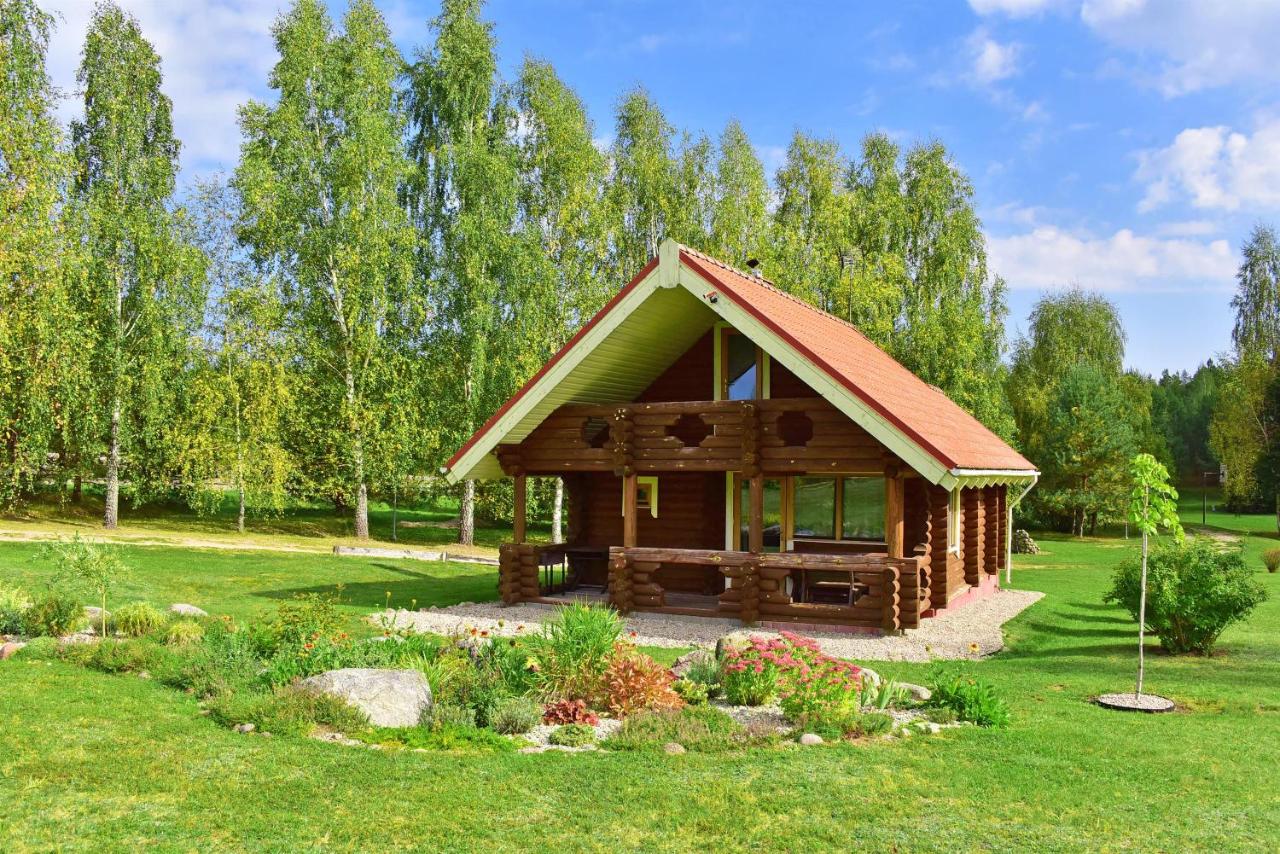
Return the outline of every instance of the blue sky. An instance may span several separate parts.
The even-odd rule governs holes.
[[[601,141],[610,138],[613,106],[624,91],[638,84],[649,89],[675,125],[716,136],[731,116],[742,121],[770,171],[777,167],[794,129],[837,139],[851,153],[869,130],[885,130],[904,143],[936,137],[974,181],[994,268],[1010,283],[1010,335],[1025,328],[1027,312],[1042,292],[1073,283],[1103,291],[1119,306],[1129,336],[1127,363],[1142,370],[1187,369],[1230,347],[1230,300],[1240,244],[1256,222],[1280,219],[1280,66],[1272,55],[1280,39],[1280,2],[1259,0],[969,0],[894,2],[559,0],[490,0],[486,14],[495,24],[503,73],[510,77],[526,52],[548,59],[587,102]],[[163,56],[187,177],[234,167],[238,141],[234,108],[248,97],[267,97],[266,76],[275,59],[268,28],[283,4],[250,0],[125,0]],[[63,19],[50,55],[55,81],[70,90],[90,4],[79,0],[48,0]],[[385,0],[379,3],[406,53],[426,43],[439,0]],[[63,117],[77,110],[69,99]]]

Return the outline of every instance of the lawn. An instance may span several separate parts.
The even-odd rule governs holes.
[[[1008,626],[1008,650],[971,666],[1009,698],[1015,718],[1009,730],[961,729],[930,738],[754,752],[731,756],[623,754],[546,755],[378,752],[300,740],[238,736],[200,716],[194,700],[146,680],[98,674],[63,664],[0,661],[0,850],[372,850],[806,850],[813,849],[984,850],[994,848],[1149,850],[1202,849],[1271,851],[1280,845],[1280,575],[1261,575],[1272,596],[1247,623],[1230,629],[1213,658],[1148,657],[1148,687],[1177,700],[1185,711],[1161,717],[1107,712],[1088,703],[1090,696],[1133,684],[1135,627],[1119,609],[1101,604],[1111,567],[1137,541],[1064,539],[1041,536],[1042,555],[1017,562],[1014,585],[1044,591],[1047,597]],[[160,603],[178,599],[244,616],[270,607],[280,596],[346,581],[353,616],[391,590],[395,601],[447,602],[492,595],[492,577],[486,568],[285,554],[239,553],[135,547],[124,551],[137,570],[128,592]],[[32,562],[30,545],[0,545],[0,577],[30,580],[47,570]],[[881,672],[921,681],[926,666],[882,664]],[[1253,563],[1270,538],[1246,535],[1245,546]]]

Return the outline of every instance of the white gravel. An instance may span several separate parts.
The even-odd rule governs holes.
[[[897,636],[879,637],[856,634],[804,631],[829,655],[856,660],[924,662],[933,659],[983,658],[1004,648],[1001,626],[1045,595],[1039,591],[999,590],[991,596],[923,621],[922,627]],[[390,610],[372,615],[373,622],[394,621],[395,627],[459,637],[474,630],[500,636],[512,636],[537,631],[542,621],[554,613],[555,605],[527,604],[504,606],[499,603],[465,603],[455,606],[416,611]],[[745,629],[737,619],[636,613],[625,619],[627,631],[633,633],[632,640],[639,645],[667,647],[713,647],[719,637]],[[776,630],[747,629],[751,634],[766,637],[777,636]]]

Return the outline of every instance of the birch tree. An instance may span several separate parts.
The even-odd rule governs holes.
[[[336,32],[322,4],[314,0],[299,0],[272,30],[280,59],[269,78],[278,100],[272,105],[252,101],[240,111],[244,141],[235,184],[245,203],[240,236],[252,247],[255,260],[279,278],[284,310],[302,377],[302,406],[312,419],[305,443],[328,459],[332,493],[354,504],[354,534],[368,537],[368,479],[371,455],[382,453],[373,413],[387,389],[386,355],[418,322],[412,279],[414,233],[398,196],[410,168],[403,151],[404,117],[397,103],[396,84],[404,66],[380,14],[369,1],[357,0],[348,7],[341,32]]]
[[[202,302],[199,258],[182,239],[180,213],[170,209],[178,165],[179,144],[173,133],[170,99],[161,92],[160,58],[142,34],[136,20],[111,3],[99,3],[92,15],[77,79],[84,96],[84,117],[72,125],[75,165],[74,193],[85,258],[85,273],[76,294],[81,330],[92,349],[96,411],[102,415],[93,423],[105,425],[106,485],[104,527],[117,527],[122,466],[128,449],[129,489],[140,498],[149,487],[166,488],[170,454],[164,444],[173,407],[173,387]]]
[[[720,138],[716,165],[715,194],[711,224],[711,242],[707,251],[742,269],[751,258],[762,260],[769,245],[769,184],[764,169],[745,131],[736,119],[726,126]]]

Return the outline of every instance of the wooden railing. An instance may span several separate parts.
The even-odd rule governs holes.
[[[505,471],[544,475],[580,471],[624,473],[670,471],[747,471],[759,468],[775,473],[835,471],[880,473],[891,459],[879,443],[825,400],[817,397],[742,401],[699,401],[602,405],[564,405],[551,414],[519,444],[500,445],[496,452]]]

